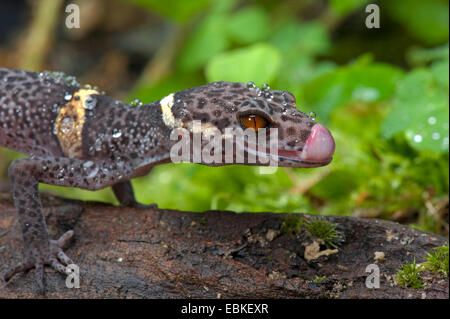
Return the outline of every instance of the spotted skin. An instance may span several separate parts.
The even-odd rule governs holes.
[[[44,291],[43,276],[44,266],[49,266],[64,274],[66,265],[72,263],[62,250],[74,233],[69,231],[56,241],[49,238],[38,190],[38,183],[42,183],[96,190],[111,186],[121,205],[143,206],[136,202],[129,179],[147,174],[154,165],[170,162],[170,149],[175,142],[170,139],[171,130],[178,127],[190,128],[192,121],[199,120],[202,124],[216,127],[223,133],[226,127],[241,128],[240,115],[250,113],[259,114],[270,120],[271,127],[277,127],[279,131],[279,144],[284,149],[301,151],[316,122],[295,108],[295,99],[290,92],[263,90],[251,84],[224,82],[217,82],[181,91],[158,101],[134,107],[104,95],[89,87],[83,87],[74,79],[63,74],[50,72],[38,73],[0,68],[0,146],[21,152],[30,157],[15,160],[11,165],[8,172],[24,241],[24,262],[8,271],[4,276],[7,281],[15,274],[31,268],[36,268],[36,277],[40,291]],[[280,166],[300,166],[294,161],[288,160]]]

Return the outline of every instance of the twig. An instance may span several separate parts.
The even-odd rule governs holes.
[[[165,42],[161,45],[159,49],[155,54],[153,58],[148,62],[136,84],[137,87],[144,84],[148,86],[158,82],[163,77],[170,73],[172,66],[174,60],[178,49],[184,37],[186,32],[186,28],[181,28],[177,26],[173,26],[171,33],[167,38]]]
[[[40,70],[45,62],[45,59],[52,46],[53,36],[57,23],[60,11],[63,4],[63,0],[42,0],[37,2],[36,2],[34,10],[35,14],[29,27],[26,35],[20,46],[18,66],[21,68],[29,70]]]
[[[295,174],[292,169],[288,168],[286,170],[288,174],[288,175],[294,184],[294,186],[289,192],[293,194],[298,194],[302,195],[306,193],[307,192],[324,178],[331,173],[331,169],[325,168],[321,170],[316,171],[315,173],[307,178],[302,180],[300,185],[298,178]]]

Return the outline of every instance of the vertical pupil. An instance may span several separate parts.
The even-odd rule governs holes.
[[[257,128],[256,117],[255,115],[250,115],[250,121],[254,122],[253,123],[253,127],[256,128]]]
[[[255,131],[258,130],[258,129],[266,126],[266,120],[263,118],[259,116],[254,114],[250,114],[241,118],[242,124],[247,128],[251,128],[255,130]]]

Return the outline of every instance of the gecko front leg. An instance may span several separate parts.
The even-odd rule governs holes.
[[[34,268],[39,291],[44,293],[44,267],[49,266],[61,273],[66,274],[66,265],[74,263],[63,251],[64,247],[73,235],[73,231],[69,230],[57,240],[50,240],[48,233],[38,189],[39,182],[55,185],[75,187],[92,190],[100,189],[114,184],[119,173],[121,178],[126,178],[129,173],[129,169],[116,167],[114,174],[105,174],[102,170],[104,162],[85,161],[71,158],[24,158],[16,160],[10,165],[8,172],[12,187],[14,203],[18,212],[19,222],[22,230],[24,243],[24,261],[6,272],[4,276],[5,281],[9,281],[15,274]]]

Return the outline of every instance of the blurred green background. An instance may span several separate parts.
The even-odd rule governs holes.
[[[76,1],[42,0],[38,1],[2,1],[0,5],[0,66],[33,70],[59,70],[77,76],[80,82],[97,86],[115,98],[131,101],[137,98],[147,103],[179,90],[217,80],[269,83],[272,89],[289,90],[297,97],[297,107],[306,112],[315,111],[318,121],[330,129],[336,140],[336,151],[333,162],[325,167],[313,169],[279,169],[273,175],[260,175],[257,167],[234,166],[214,168],[191,164],[168,164],[157,167],[147,176],[133,181],[138,200],[145,203],[156,202],[162,208],[199,211],[214,209],[259,212],[266,211],[348,215],[389,219],[448,236],[449,173],[449,1],[390,0],[382,1],[348,0],[308,1],[170,0],[80,0]],[[110,189],[94,192],[41,185],[41,190],[50,191],[67,197],[116,203]],[[69,2],[79,5],[81,17],[79,29],[67,29],[65,7]],[[380,7],[380,29],[368,29],[364,23],[368,14],[365,9],[370,2]],[[8,164],[20,155],[0,148],[0,176],[5,183]]]

